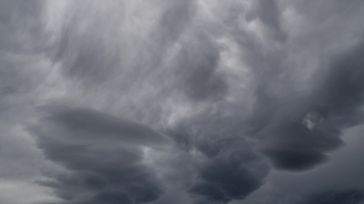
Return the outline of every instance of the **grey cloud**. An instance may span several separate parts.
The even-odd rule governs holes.
[[[330,153],[330,161],[315,168],[309,171],[301,173],[288,173],[284,171],[275,171],[270,173],[268,180],[269,184],[258,190],[256,194],[246,201],[246,203],[265,203],[271,201],[271,203],[299,203],[304,201],[308,202],[308,200],[316,195],[326,192],[331,192],[331,194],[349,191],[355,191],[362,194],[364,188],[362,176],[360,176],[363,169],[361,154],[363,141],[361,137],[362,126],[357,126],[343,131],[343,139],[345,142],[345,146],[334,152]],[[256,202],[262,199],[267,196],[265,202]]]
[[[41,18],[41,14],[42,6],[41,2],[37,1],[31,3],[26,1],[19,0],[13,1],[5,0],[0,3],[1,8],[0,23],[0,31],[2,35],[0,41],[1,49],[1,54],[4,55],[4,52],[33,54],[35,52],[39,52],[47,46],[46,43],[42,42],[41,39],[44,35],[42,32],[41,25],[39,21]]]
[[[313,167],[316,165],[321,163],[327,159],[326,153],[336,148],[342,144],[339,135],[340,131],[327,124],[322,123],[313,130],[309,130],[302,122],[302,117],[294,119],[297,121],[285,121],[276,127],[269,128],[266,130],[273,138],[266,141],[267,147],[263,148],[263,152],[270,157],[277,168],[283,169],[302,170]]]
[[[317,84],[317,88],[313,91],[312,95],[308,95],[301,98],[289,98],[286,103],[296,103],[296,105],[288,105],[277,113],[279,116],[273,118],[274,124],[266,127],[262,134],[272,135],[266,142],[268,146],[263,148],[266,155],[272,159],[274,165],[279,168],[297,170],[310,168],[327,160],[327,153],[340,146],[342,142],[340,137],[343,129],[356,125],[362,121],[362,113],[361,108],[363,101],[363,86],[362,81],[363,75],[360,70],[362,65],[360,54],[363,50],[361,45],[346,53],[343,54],[333,61],[327,71]],[[311,113],[316,113],[318,118],[313,129],[305,125],[304,120]]]
[[[38,184],[53,190],[61,204],[126,203],[192,203],[295,203],[296,197],[302,196],[304,202],[359,203],[362,198],[359,164],[350,166],[355,175],[347,178],[357,185],[350,185],[342,179],[330,179],[337,173],[331,162],[345,159],[335,154],[339,147],[345,147],[345,131],[362,123],[363,85],[362,56],[363,50],[363,3],[358,0],[341,1],[337,0],[304,1],[300,0],[244,1],[187,0],[117,1],[38,1],[30,3],[24,0],[0,2],[0,124],[1,179],[25,183],[41,178]],[[300,178],[300,187],[284,181],[295,176]],[[0,201],[8,202],[10,193],[2,190]],[[21,196],[16,196],[14,204],[27,204],[34,201],[20,201]],[[319,180],[314,172],[322,170],[326,176]],[[31,135],[37,139],[38,150]],[[333,183],[341,188],[334,190]],[[35,203],[50,203],[46,200]]]
[[[353,189],[354,190],[348,189],[350,190],[339,190],[329,191],[318,193],[311,195],[304,201],[303,201],[299,203],[306,204],[353,204],[357,204],[364,200],[364,195],[362,191]]]
[[[87,22],[87,15],[82,15],[76,12],[69,22],[65,27],[59,39],[57,51],[54,56],[56,62],[61,61],[64,67],[62,70],[68,78],[72,78],[76,81],[81,80],[91,87],[96,79],[102,84],[116,76],[130,75],[117,82],[121,86],[128,91],[134,91],[133,88],[143,85],[148,86],[151,84],[156,84],[158,79],[156,79],[151,69],[160,70],[161,74],[156,77],[163,77],[170,86],[172,86],[177,93],[181,91],[189,98],[199,101],[202,99],[218,99],[224,96],[228,88],[225,80],[222,74],[217,71],[219,60],[219,49],[215,43],[210,38],[214,37],[202,28],[186,28],[190,22],[194,15],[194,4],[189,1],[181,3],[175,2],[171,2],[161,9],[161,19],[157,27],[154,29],[144,31],[146,36],[135,36],[135,41],[143,42],[146,41],[149,43],[142,44],[136,43],[130,48],[132,52],[123,47],[119,47],[120,42],[112,43],[112,39],[104,38],[97,32],[92,32],[94,25],[90,25],[86,24],[86,31],[78,31],[79,25]],[[173,57],[173,62],[164,69],[163,61],[176,44],[183,45]],[[130,26],[128,23],[118,19],[113,19],[116,26]],[[105,19],[96,18],[96,21],[102,21],[102,26],[110,27],[109,22],[103,22]],[[134,58],[138,60],[128,64],[128,61]],[[118,33],[112,29],[110,32],[115,32],[115,36],[109,37],[116,37]],[[184,33],[187,39],[180,39]],[[135,78],[136,80],[130,82],[130,78]],[[174,92],[170,93],[166,92],[163,94],[174,94]],[[122,45],[129,42],[121,42]],[[124,57],[131,55],[129,59]],[[165,89],[165,87],[160,87],[160,89]],[[113,80],[116,82],[119,78]],[[92,16],[92,11],[91,14],[85,13]]]
[[[219,61],[219,51],[217,47],[213,43],[206,39],[209,36],[202,35],[201,37],[197,37],[195,44],[187,44],[181,52],[177,60],[179,70],[177,70],[177,74],[182,76],[181,87],[185,90],[185,94],[190,98],[197,101],[205,99],[209,99],[216,100],[220,99],[225,96],[227,91],[228,87],[224,78],[222,74],[219,74],[217,70]]]
[[[355,121],[348,120],[347,123],[350,124],[360,119],[360,108],[363,102],[363,84],[362,80],[364,75],[362,70],[363,62],[362,55],[364,52],[364,43],[360,41],[360,44],[356,45],[353,49],[341,56],[337,56],[337,59],[334,60],[328,73],[324,79],[319,93],[322,97],[320,102],[329,115],[338,115],[342,117],[337,119],[345,123],[342,118],[353,118]]]
[[[74,107],[70,107],[62,105],[56,105],[54,106],[50,105],[43,108],[39,111],[46,110],[45,116],[42,120],[47,124],[49,120],[56,124],[61,124],[64,129],[71,131],[76,131],[80,133],[78,137],[82,141],[86,136],[89,140],[102,141],[104,135],[110,139],[122,140],[131,144],[144,145],[159,144],[168,143],[168,139],[156,131],[152,129],[134,122],[124,119],[103,113],[103,112],[85,108]],[[63,137],[73,137],[68,134]],[[78,138],[74,138],[76,142]]]
[[[264,160],[248,145],[252,145],[245,140],[245,128],[240,127],[244,120],[236,116],[224,117],[219,115],[204,113],[192,119],[185,121],[185,123],[168,132],[176,141],[178,146],[184,150],[189,152],[202,160],[196,172],[196,177],[188,191],[197,203],[228,203],[233,200],[238,200],[243,199],[259,188],[264,182],[269,169]]]
[[[243,199],[252,192],[259,188],[264,180],[260,176],[256,174],[257,169],[254,169],[252,163],[257,162],[258,159],[250,153],[234,152],[229,154],[212,159],[204,166],[199,174],[199,177],[197,181],[189,191],[193,194],[200,196],[202,200],[206,200],[206,203],[215,202],[227,203],[232,200],[237,199]],[[228,157],[226,158],[220,158],[222,157]],[[258,166],[254,168],[260,167]]]
[[[221,49],[215,39],[215,34],[208,29],[213,23],[208,21],[196,20],[198,6],[196,2],[190,1],[161,1],[160,4],[146,3],[139,8],[125,2],[107,2],[105,11],[98,9],[96,1],[87,10],[82,4],[75,3],[69,10],[70,17],[65,19],[59,32],[54,33],[56,39],[52,50],[51,59],[60,66],[59,70],[63,78],[83,97],[70,96],[71,100],[81,104],[85,102],[98,106],[108,104],[109,108],[118,110],[123,117],[149,124],[154,127],[164,126],[165,120],[176,112],[173,104],[180,102],[192,108],[197,104],[211,105],[207,101],[215,102],[223,99],[229,90],[223,71],[219,70]],[[126,9],[131,17],[126,17],[118,11],[118,8]],[[108,8],[113,15],[105,19],[105,12]],[[95,32],[94,27],[98,27],[104,32]]]
[[[68,202],[73,203],[97,203],[101,202],[106,203],[142,203],[152,201],[158,198],[162,191],[162,185],[155,176],[152,170],[147,167],[143,162],[143,152],[140,146],[155,143],[162,143],[162,136],[152,130],[140,125],[102,113],[93,110],[76,108],[53,108],[47,107],[48,116],[41,120],[40,125],[32,127],[32,131],[39,137],[38,140],[39,147],[43,150],[48,159],[63,166],[69,173],[52,175],[51,181],[41,182],[45,185],[54,188],[58,196]]]
[[[256,17],[261,20],[261,21],[266,27],[268,31],[268,35],[270,35],[271,36],[273,40],[282,41],[286,40],[287,37],[285,32],[282,27],[281,18],[281,11],[279,7],[278,1],[272,0],[273,1],[269,1],[259,0],[261,1],[257,1],[256,10]]]
[[[70,10],[70,18],[63,23],[62,32],[55,34],[57,40],[55,45],[56,49],[52,56],[56,62],[60,62],[64,65],[63,73],[68,77],[78,77],[74,80],[82,80],[90,86],[94,80],[104,82],[113,78],[113,74],[127,74],[136,78],[145,78],[145,74],[151,74],[150,69],[160,69],[163,59],[172,45],[179,40],[190,20],[194,15],[194,5],[192,1],[163,1],[159,4],[146,3],[143,9],[150,9],[151,16],[159,20],[155,23],[145,15],[138,15],[138,12],[143,12],[130,6],[127,1],[122,1],[117,3],[108,1],[109,5],[115,5],[109,8],[115,13],[109,18],[104,18],[103,13],[93,6],[98,5],[96,0],[89,9],[85,9],[83,4],[75,3]],[[118,8],[123,8],[127,12],[135,16],[124,16],[122,13],[118,14]],[[135,22],[146,25],[141,31],[134,29]],[[94,32],[95,26],[105,31],[103,32]],[[147,28],[152,25],[154,27]]]
[[[155,31],[155,34],[151,37],[155,37],[156,39],[152,38],[152,40],[156,40],[163,45],[171,45],[168,43],[173,43],[180,38],[180,37],[184,32],[195,16],[195,11],[196,9],[193,1],[189,0],[183,2],[179,1],[170,1],[166,2],[167,6],[164,8],[159,25]]]
[[[48,47],[47,40],[42,30],[41,13],[43,6],[40,1],[29,2],[20,0],[10,1],[0,1],[0,115],[0,186],[1,190],[0,195],[0,202],[12,204],[36,203],[45,200],[52,200],[52,197],[46,192],[47,188],[42,187],[33,181],[43,176],[41,170],[45,170],[49,168],[48,163],[44,161],[43,157],[41,153],[34,144],[34,140],[26,130],[26,124],[33,118],[33,106],[41,95],[39,91],[41,88],[42,80],[46,74],[43,69],[48,61],[42,56],[42,52]]]
[[[108,77],[116,66],[118,66],[120,53],[116,49],[115,47],[106,47],[103,40],[98,37],[96,32],[89,32],[85,33],[77,30],[82,22],[82,19],[78,19],[74,16],[75,14],[71,13],[74,20],[64,26],[63,31],[60,35],[57,44],[57,48],[51,57],[52,57],[55,62],[62,62],[64,65],[63,73],[70,77],[84,77],[86,76],[92,80],[103,81]],[[100,70],[108,70],[107,72]]]

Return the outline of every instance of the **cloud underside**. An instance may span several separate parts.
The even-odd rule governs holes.
[[[363,202],[364,184],[361,178],[347,178],[356,182],[350,185],[338,179],[337,170],[329,167],[341,164],[348,158],[357,158],[358,150],[351,146],[351,130],[362,127],[364,94],[364,61],[363,18],[364,4],[359,0],[340,1],[336,0],[304,1],[300,0],[242,1],[173,0],[133,1],[38,1],[8,0],[0,2],[0,131],[0,178],[6,182],[0,185],[0,201],[12,204],[37,204],[41,203],[72,204],[165,204],[169,203],[184,204],[263,204],[267,203],[354,204]],[[353,162],[348,166],[339,168],[361,169],[360,162]],[[308,180],[303,186],[295,186],[295,181]],[[24,191],[12,190],[25,183]]]

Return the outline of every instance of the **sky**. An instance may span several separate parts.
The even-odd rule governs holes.
[[[364,204],[364,139],[362,135],[364,127],[364,1],[357,0],[104,0],[0,0],[0,203],[15,204]]]

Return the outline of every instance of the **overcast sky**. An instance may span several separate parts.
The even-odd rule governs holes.
[[[364,0],[106,0],[0,0],[0,204],[11,204],[364,204],[364,120]]]

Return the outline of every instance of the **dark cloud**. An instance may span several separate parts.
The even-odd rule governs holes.
[[[272,161],[276,168],[292,170],[302,170],[310,168],[327,160],[327,153],[335,149],[341,145],[341,134],[343,129],[353,126],[362,122],[362,113],[361,109],[363,101],[363,74],[360,70],[363,63],[360,55],[363,51],[362,44],[352,50],[337,57],[324,72],[317,83],[316,87],[310,94],[292,95],[284,101],[272,107],[279,107],[273,111],[273,116],[268,117],[269,122],[259,122],[263,125],[262,135],[269,135],[267,140],[262,143],[266,143],[263,151]],[[282,107],[282,103],[288,104]],[[268,103],[267,107],[272,106]]]
[[[328,112],[328,116],[334,115],[338,115],[336,120],[343,123],[342,125],[351,125],[358,121],[360,122],[361,107],[363,102],[363,81],[364,73],[362,69],[364,61],[361,56],[364,52],[364,43],[362,42],[357,45],[351,50],[334,59],[329,70],[325,77],[321,86],[319,101],[322,105],[324,110]],[[350,120],[345,121],[346,117]]]
[[[196,182],[190,190],[191,193],[202,197],[201,200],[205,200],[208,203],[227,203],[232,200],[237,199],[243,199],[252,192],[259,188],[264,180],[253,172],[257,169],[248,169],[253,167],[250,164],[256,162],[257,158],[252,154],[240,152],[235,152],[230,155],[223,155],[229,158],[220,158],[218,157],[210,160],[202,169]]]
[[[242,120],[238,118],[224,117],[218,116],[214,114],[203,114],[198,117],[189,120],[172,131],[168,132],[176,141],[180,148],[191,153],[196,158],[202,161],[196,171],[196,177],[188,191],[197,203],[227,203],[233,200],[243,199],[250,194],[259,188],[264,182],[265,177],[268,171],[268,167],[262,158],[255,153],[248,142],[244,138],[245,130],[241,128]]]
[[[362,203],[360,202],[364,200],[364,195],[362,191],[353,189],[354,190],[344,190],[328,191],[314,194],[314,195],[309,196],[309,198],[305,199],[307,200],[300,203],[304,204],[357,204]]]
[[[141,1],[137,0],[71,1],[47,1],[5,0],[0,3],[0,175],[0,202],[13,204],[46,203],[78,204],[149,203],[153,204],[242,203],[256,204],[277,203],[295,203],[302,198],[305,203],[359,203],[363,200],[362,188],[364,184],[360,176],[360,151],[348,151],[344,157],[334,152],[348,142],[345,135],[347,130],[362,124],[363,82],[363,3],[358,0],[319,0],[315,1],[289,0],[256,1],[164,0]],[[344,166],[343,160],[351,161],[349,171]],[[343,171],[348,181],[337,178]],[[54,190],[40,193],[38,188]]]
[[[339,137],[339,131],[331,126],[323,123],[311,130],[302,123],[302,118],[297,118],[296,122],[286,121],[281,125],[267,130],[273,138],[270,140],[266,141],[268,147],[265,147],[263,152],[271,158],[275,166],[281,169],[302,170],[313,167],[316,165],[326,161],[327,157],[325,153],[332,150],[341,145],[341,141]]]
[[[169,139],[152,129],[131,121],[106,114],[102,112],[85,108],[75,108],[64,106],[48,106],[43,109],[50,109],[48,115],[47,112],[44,121],[52,121],[57,124],[62,124],[63,128],[70,131],[76,131],[81,133],[78,137],[82,140],[86,137],[90,140],[103,141],[102,137],[105,135],[110,139],[121,139],[125,142],[133,144],[146,145],[167,143]],[[67,135],[63,137],[73,137]]]
[[[67,201],[73,203],[97,203],[101,202],[106,203],[143,203],[152,201],[157,199],[162,191],[162,185],[159,183],[152,170],[147,167],[143,162],[143,152],[140,146],[155,143],[161,143],[162,136],[150,129],[141,125],[111,116],[107,114],[88,109],[72,108],[55,108],[50,112],[48,107],[48,116],[43,119],[38,127],[32,127],[35,134],[39,136],[38,140],[39,146],[44,152],[48,159],[63,166],[69,173],[61,174],[57,174],[52,177],[51,181],[43,182],[44,185],[54,188],[58,196]]]

